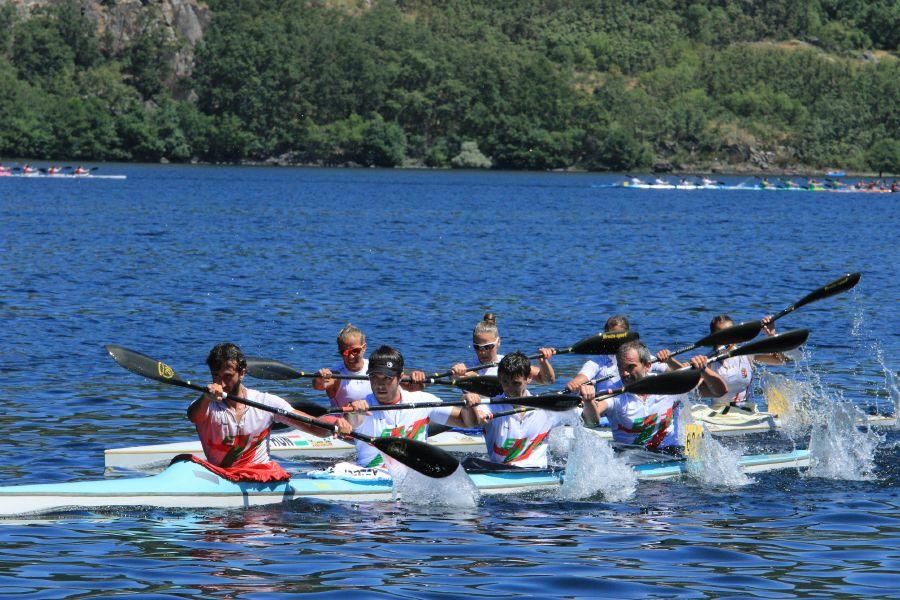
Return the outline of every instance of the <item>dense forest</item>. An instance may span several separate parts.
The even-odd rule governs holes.
[[[155,3],[146,1],[140,32],[122,46],[101,33],[78,0],[67,0],[40,7],[25,16],[8,3],[0,3],[0,157],[58,160],[86,160],[252,162],[269,160],[292,164],[623,170],[657,168],[738,170],[843,168],[858,171],[900,172],[900,4],[895,0],[353,0],[207,0],[211,17],[196,48],[192,72],[176,78],[172,58],[181,41],[160,27]]]

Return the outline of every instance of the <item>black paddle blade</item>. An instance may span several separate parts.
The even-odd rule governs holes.
[[[800,346],[805,343],[810,333],[809,329],[796,329],[752,342],[738,348],[728,354],[728,356],[738,356],[760,354],[768,354],[784,352],[792,350]]]
[[[171,367],[146,355],[125,348],[117,345],[109,344],[104,347],[112,358],[122,367],[134,373],[163,383],[188,387],[184,381],[179,378]]]
[[[444,450],[420,441],[395,437],[380,437],[371,439],[370,443],[380,451],[412,469],[429,477],[436,478],[444,478],[454,473],[459,467],[459,461]]]
[[[453,382],[446,382],[467,392],[471,392],[482,396],[495,397],[503,392],[497,376],[473,376],[460,379]]]
[[[705,346],[709,347],[724,346],[745,342],[755,338],[761,330],[762,326],[762,322],[757,320],[743,323],[720,330],[705,337],[695,343],[696,346]]]
[[[542,395],[508,398],[504,398],[498,401],[503,404],[509,404],[529,407],[539,409],[554,411],[563,411],[572,409],[581,404],[582,400],[580,396],[572,394],[565,394],[554,393]]]
[[[625,386],[624,391],[635,394],[662,395],[673,395],[684,394],[695,388],[701,379],[701,372],[695,369],[683,369],[645,377],[635,382]]]
[[[846,274],[839,278],[812,292],[797,302],[793,306],[795,309],[815,301],[829,297],[846,291],[854,287],[860,280],[861,274],[860,272]]]
[[[274,360],[255,357],[247,357],[247,374],[255,378],[271,380],[286,380],[297,379],[308,375],[297,370],[282,362]]]
[[[637,332],[627,331],[629,332],[607,333],[602,333],[582,339],[565,351],[566,352],[585,355],[590,355],[615,354],[620,346],[625,343],[639,339],[639,335]]]

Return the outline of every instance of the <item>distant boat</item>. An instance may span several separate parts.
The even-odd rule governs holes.
[[[843,177],[846,175],[844,171],[840,170],[830,170],[826,172],[826,176],[831,177]]]

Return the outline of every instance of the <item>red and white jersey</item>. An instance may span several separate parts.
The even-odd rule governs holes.
[[[261,464],[270,462],[269,447],[269,434],[272,423],[278,421],[291,425],[292,421],[278,415],[249,406],[238,423],[235,419],[234,413],[221,401],[210,401],[205,415],[199,413],[195,415],[195,425],[207,460],[214,465],[225,468],[250,464]],[[246,399],[288,411],[293,410],[289,403],[278,396],[246,388]]]
[[[496,463],[510,464],[521,467],[535,467],[546,468],[548,463],[547,452],[547,439],[551,430],[556,427],[577,421],[579,410],[574,409],[565,411],[534,410],[493,419],[484,425],[485,441],[489,460]],[[484,413],[495,414],[515,408],[512,404],[500,404],[505,396],[501,395],[494,399],[490,405],[481,405],[477,410]]]
[[[385,411],[373,411],[368,415],[353,415],[349,417],[355,431],[373,437],[403,437],[425,442],[427,434],[427,427],[431,419],[441,424],[446,424],[453,413],[453,407],[415,408]],[[357,465],[365,467],[377,467],[383,464],[384,459],[381,453],[369,444],[356,439]],[[411,392],[401,388],[401,404],[407,404],[423,402],[442,402],[440,398],[424,391]],[[372,393],[366,400],[371,407],[380,404]]]
[[[722,396],[713,399],[713,405],[717,406],[732,403],[739,405],[748,401],[753,377],[753,364],[750,356],[736,356],[710,365],[711,369],[715,371],[724,381],[727,387],[727,392]]]
[[[680,395],[651,395],[643,397],[627,393],[607,399],[608,407],[604,415],[608,419],[614,441],[625,444],[645,446],[649,449],[656,449],[680,444],[679,425],[677,411],[682,404]]]
[[[332,406],[339,408],[358,400],[365,400],[372,392],[369,380],[339,380],[339,385],[334,397],[330,399]],[[368,359],[365,359],[361,368],[359,371],[350,371],[343,363],[331,369],[333,373],[341,375],[366,375],[368,367]]]

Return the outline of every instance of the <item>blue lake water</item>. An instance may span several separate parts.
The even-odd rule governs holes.
[[[813,331],[801,365],[772,369],[792,380],[816,383],[816,404],[893,411],[900,335],[897,195],[728,191],[648,191],[597,187],[618,179],[603,175],[104,165],[100,172],[128,174],[127,181],[0,179],[0,317],[5,333],[0,352],[3,392],[0,485],[102,478],[103,449],[191,438],[194,433],[183,413],[193,394],[147,381],[120,369],[102,349],[113,342],[164,360],[187,379],[206,380],[205,355],[215,342],[233,340],[248,352],[311,370],[336,363],[334,336],[349,321],[367,331],[370,350],[385,342],[401,349],[408,365],[434,371],[471,357],[471,329],[487,309],[498,316],[505,351],[567,345],[600,330],[608,315],[624,312],[652,348],[681,346],[705,335],[710,317],[724,311],[740,322],[776,312],[847,271],[864,273],[853,291],[806,306],[778,322],[779,330],[805,326]],[[29,521],[0,521],[0,596],[44,598],[138,593],[150,597],[275,597],[294,593],[392,595],[411,597],[500,596],[723,597],[898,597],[896,574],[900,569],[899,434],[881,431],[864,464],[826,475],[785,471],[754,475],[752,483],[738,487],[687,480],[641,484],[630,498],[613,502],[599,495],[571,502],[552,494],[481,498],[474,507],[444,507],[406,503],[334,504],[307,502],[248,510],[79,512]],[[307,383],[254,382],[255,387],[319,400]],[[564,355],[553,360],[562,381],[576,374],[582,359]]]

